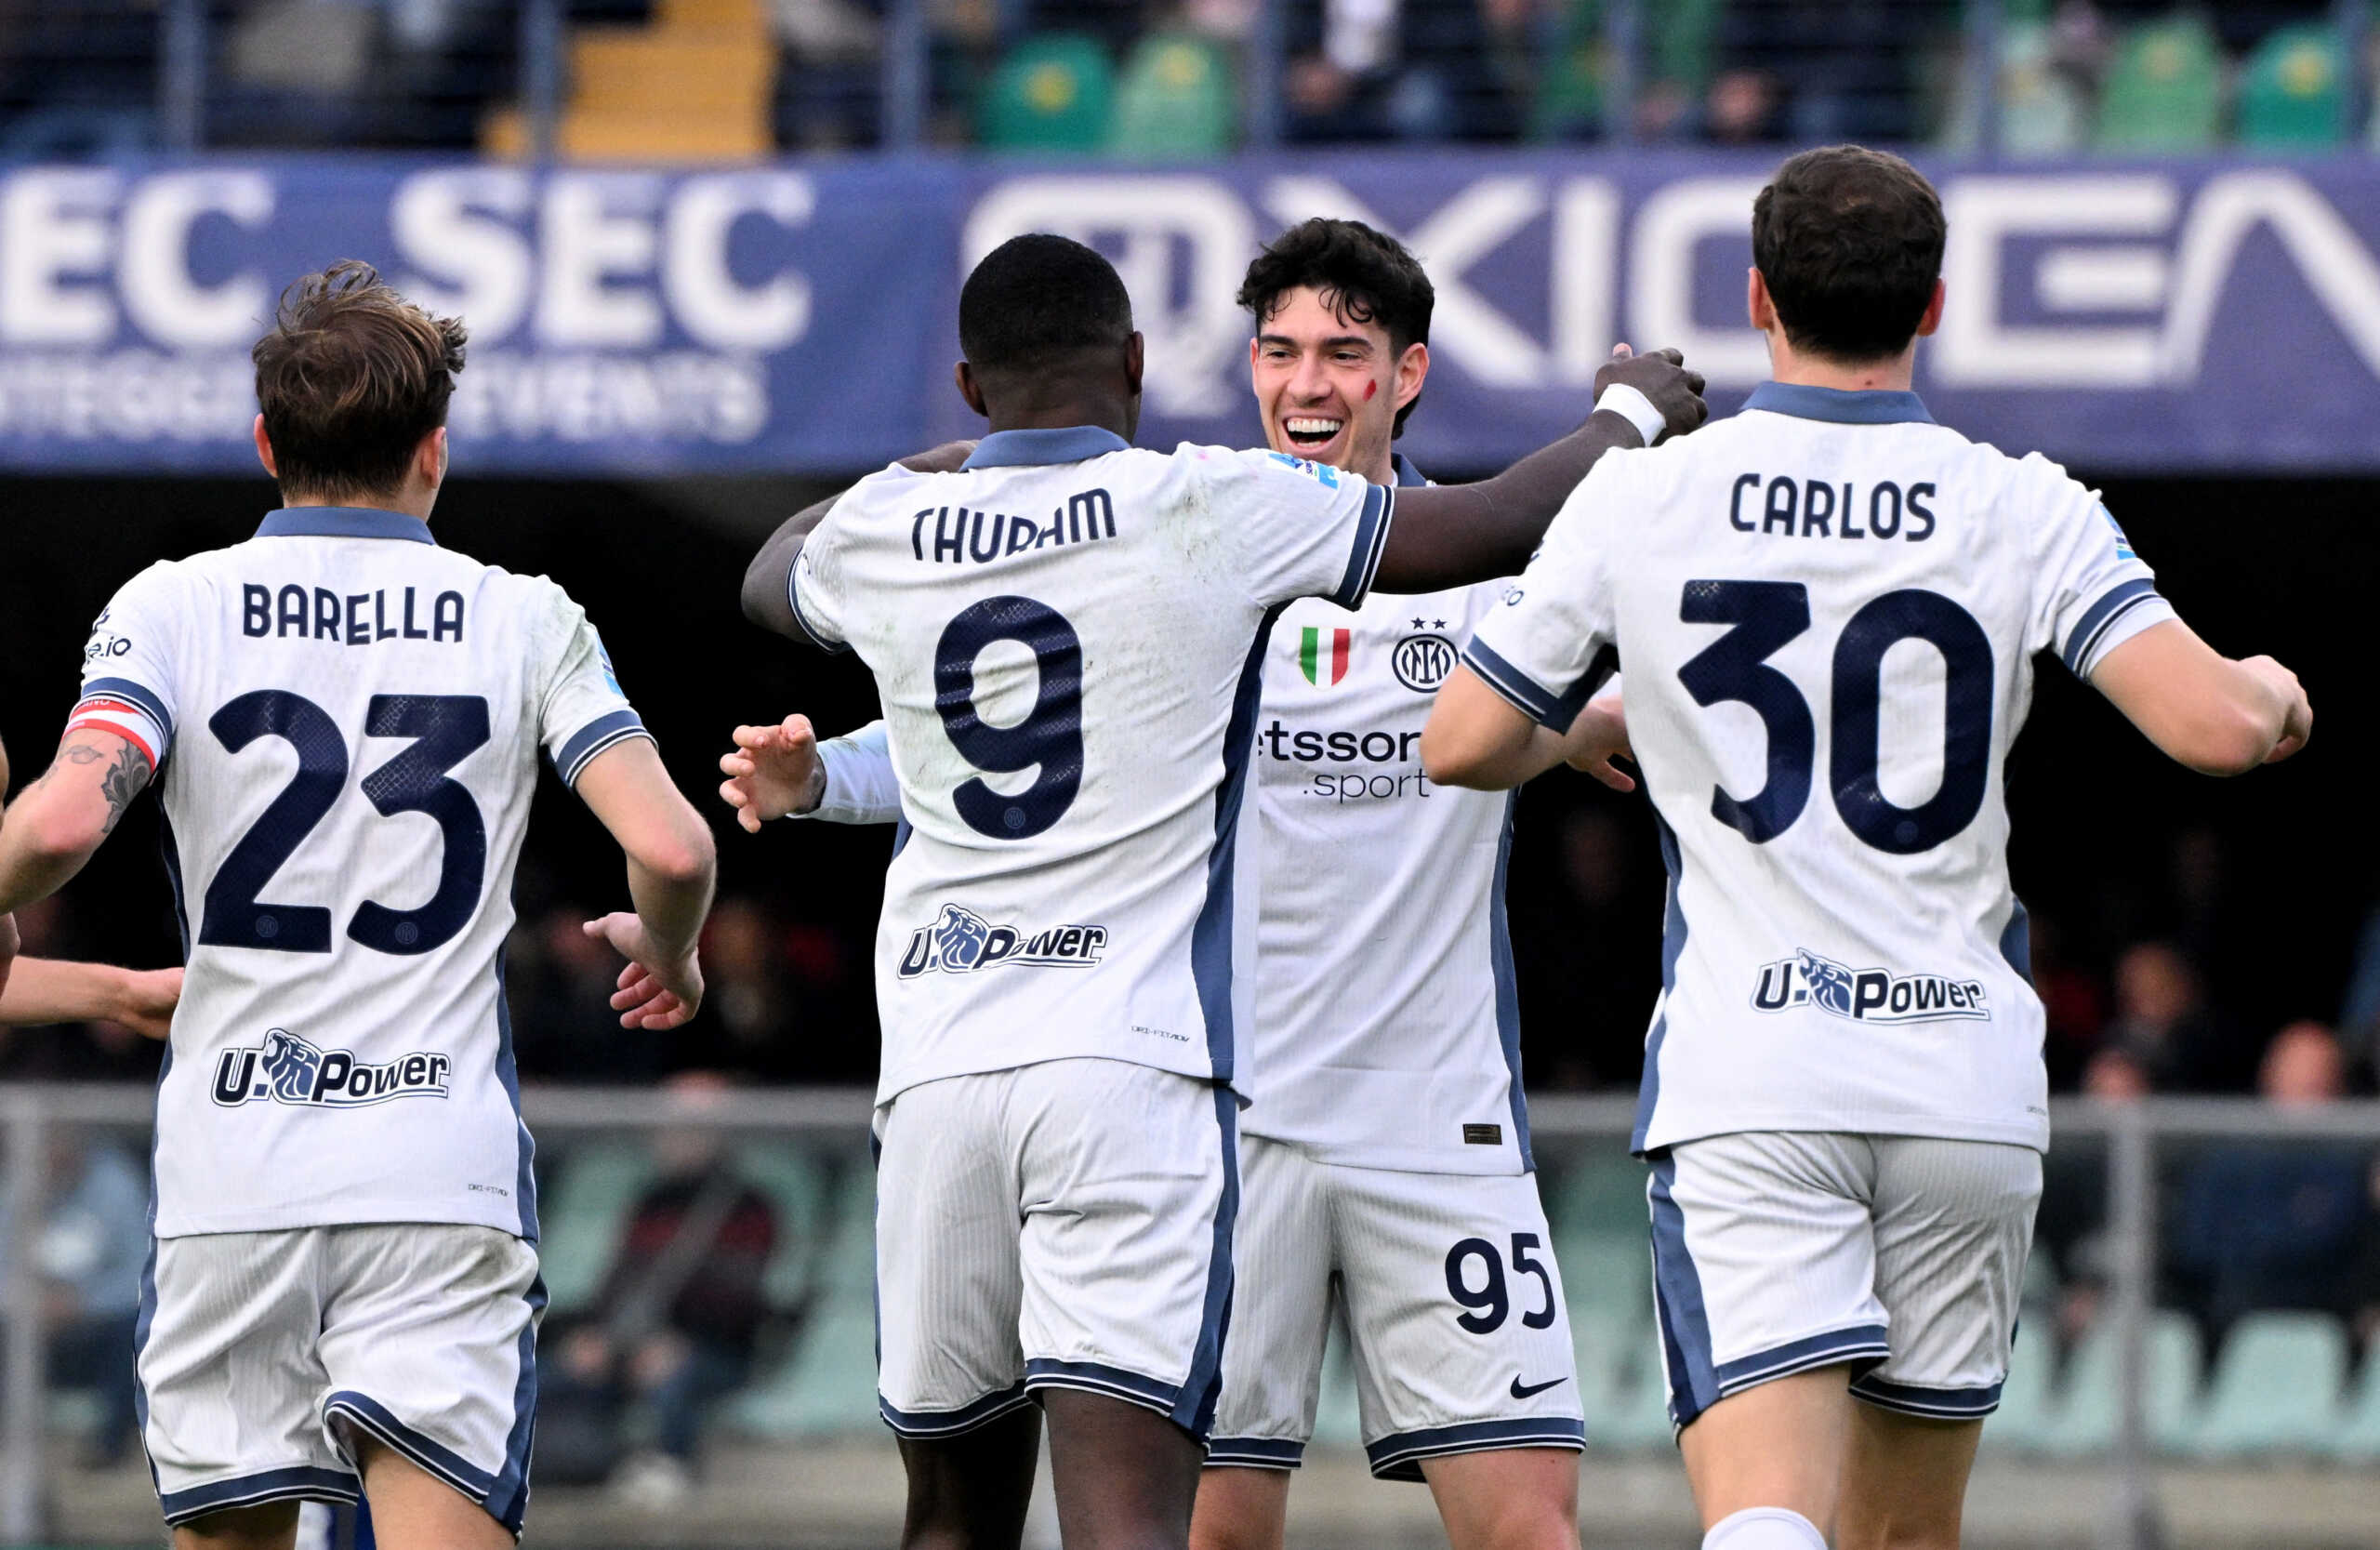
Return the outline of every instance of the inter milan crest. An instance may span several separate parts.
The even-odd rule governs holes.
[[[1438,633],[1413,633],[1401,638],[1392,654],[1392,668],[1398,681],[1408,688],[1421,694],[1433,694],[1442,685],[1459,659],[1453,642]]]

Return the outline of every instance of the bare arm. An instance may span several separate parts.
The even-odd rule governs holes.
[[[2210,775],[2235,775],[2295,754],[2310,735],[2311,704],[2294,674],[2268,656],[2236,660],[2222,656],[2180,621],[2170,619],[2149,628],[2109,651],[2092,671],[2091,682],[2158,748],[2190,769]]]
[[[1525,567],[1555,514],[1595,462],[1608,451],[1646,444],[1636,427],[1620,414],[1599,410],[1572,434],[1531,455],[1493,478],[1472,484],[1398,490],[1394,521],[1374,584],[1381,590],[1418,594],[1516,574]],[[1707,415],[1700,375],[1685,369],[1677,351],[1661,351],[1642,356],[1615,356],[1596,375],[1597,392],[1617,384],[1636,388],[1662,412],[1673,435],[1693,430]]]
[[[801,546],[847,491],[840,491],[793,514],[773,534],[748,565],[739,595],[746,618],[764,629],[794,640],[805,639],[794,616],[788,595],[788,578]],[[971,455],[976,443],[959,440],[900,460],[902,466],[919,472],[956,471]]]
[[[20,958],[0,993],[0,1026],[10,1027],[104,1020],[120,1023],[151,1039],[164,1040],[179,996],[183,974],[180,969],[133,971],[106,965]]]
[[[652,742],[634,737],[597,755],[577,776],[576,791],[626,852],[628,886],[636,909],[586,923],[588,935],[604,938],[630,960],[613,1000],[625,1027],[664,1029],[681,1026],[699,1009],[704,988],[695,951],[709,907],[715,884],[715,849],[710,831],[669,778]]]
[[[151,781],[154,772],[147,753],[132,740],[99,727],[82,726],[68,732],[49,770],[20,794],[0,821],[0,914],[50,895],[79,872],[121,819],[126,807]]]
[[[1538,723],[1481,680],[1467,665],[1459,665],[1438,692],[1422,734],[1420,751],[1429,777],[1443,784],[1484,789],[1507,789],[1520,785],[1560,763],[1572,762],[1620,791],[1633,789],[1633,781],[1609,764],[1610,758],[1628,749],[1621,703],[1617,696],[1601,695],[1582,709],[1566,735]]]

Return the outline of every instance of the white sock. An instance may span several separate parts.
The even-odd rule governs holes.
[[[1735,1512],[1712,1527],[1702,1539],[1701,1550],[1827,1550],[1826,1542],[1814,1524],[1795,1511],[1776,1507],[1756,1507]]]

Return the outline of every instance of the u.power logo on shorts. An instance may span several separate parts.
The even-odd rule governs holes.
[[[218,1058],[211,1095],[217,1106],[236,1106],[258,1100],[298,1106],[340,1107],[365,1106],[404,1096],[447,1096],[451,1059],[443,1053],[415,1053],[380,1065],[359,1061],[350,1051],[324,1051],[284,1029],[271,1028],[264,1047],[226,1049]]]
[[[1924,974],[1899,975],[1882,969],[1855,970],[1801,948],[1794,958],[1765,965],[1751,1001],[1755,1010],[1770,1013],[1808,1007],[1850,1020],[1874,1024],[1896,1024],[1939,1020],[1990,1020],[1985,990],[1979,981]]]

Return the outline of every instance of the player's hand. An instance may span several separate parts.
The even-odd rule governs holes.
[[[1645,395],[1664,417],[1668,434],[1686,434],[1701,425],[1708,417],[1708,407],[1700,395],[1706,383],[1702,374],[1684,368],[1682,352],[1673,347],[1637,356],[1626,343],[1620,343],[1596,375],[1593,388],[1597,395],[1614,384],[1630,386]]]
[[[184,972],[180,967],[144,972],[126,971],[114,1001],[108,1013],[109,1020],[124,1025],[146,1039],[164,1041],[169,1035],[171,1021],[182,990]]]
[[[1612,762],[1618,757],[1633,757],[1620,695],[1606,695],[1589,701],[1562,739],[1566,762],[1573,768],[1589,774],[1610,788],[1623,793],[1634,790],[1636,782]]]
[[[2286,705],[2282,735],[2264,762],[2271,764],[2287,759],[2302,749],[2310,736],[2311,712],[2308,696],[2294,672],[2268,656],[2261,656],[2242,660],[2241,666],[2253,672],[2281,696]]]
[[[729,777],[720,788],[721,798],[736,811],[738,823],[748,832],[758,833],[764,821],[815,810],[826,792],[826,770],[818,754],[815,732],[807,717],[795,713],[774,726],[737,726],[732,735],[736,748],[721,759],[720,769]]]
[[[623,1028],[662,1031],[681,1027],[699,1011],[705,988],[696,951],[691,947],[679,956],[660,952],[637,913],[622,910],[584,923],[582,930],[588,937],[605,941],[629,960],[618,977],[616,992],[610,998],[611,1008],[620,1013]]]

